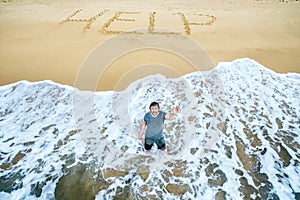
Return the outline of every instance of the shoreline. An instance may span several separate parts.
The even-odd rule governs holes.
[[[122,31],[128,31],[133,29],[142,28],[155,32],[160,28],[172,30],[199,43],[207,52],[215,64],[219,62],[229,62],[239,58],[248,58],[253,59],[268,68],[278,73],[286,73],[291,72],[300,73],[300,12],[300,2],[290,2],[286,3],[274,1],[259,2],[255,1],[240,2],[234,0],[215,3],[207,1],[190,3],[177,1],[173,2],[167,1],[161,3],[157,2],[151,6],[149,2],[142,1],[138,6],[135,1],[128,1],[126,5],[119,2],[107,2],[99,3],[95,1],[82,5],[78,2],[71,4],[66,1],[60,3],[43,1],[34,4],[30,1],[1,3],[0,18],[0,53],[1,67],[0,86],[23,80],[34,81],[51,80],[58,83],[74,86],[76,76],[82,64],[96,46]],[[114,73],[108,74],[101,90],[107,90],[111,89],[113,81],[117,81],[123,74],[116,76],[116,71],[122,67],[122,71],[128,72],[135,67],[152,63],[147,51],[141,51],[138,55],[120,59],[112,62],[111,68],[115,68]],[[171,55],[165,57],[153,52],[154,61],[172,68],[180,68],[179,74],[192,72],[191,68],[183,61]],[[140,62],[147,59],[146,63]]]

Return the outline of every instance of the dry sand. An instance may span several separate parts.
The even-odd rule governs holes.
[[[0,2],[0,84],[3,85],[22,80],[36,81],[43,80],[52,80],[58,83],[73,85],[81,65],[93,49],[102,42],[107,40],[121,31],[127,32],[133,29],[142,28],[155,32],[158,28],[174,30],[173,32],[180,33],[196,41],[203,47],[214,62],[229,61],[244,57],[252,58],[269,68],[279,73],[292,72],[300,72],[300,1],[283,2],[279,1],[237,0],[222,0],[218,1],[204,0],[181,1],[177,0],[148,1],[136,0],[124,1],[120,0],[108,1],[73,1],[69,0],[59,1],[42,0],[38,1],[6,1]],[[143,69],[149,69],[152,62],[161,64],[162,74],[167,67],[176,69],[179,74],[184,74],[195,70],[186,62],[171,54],[148,50],[144,50],[123,56],[113,62],[100,81],[97,90],[104,90],[113,89],[115,85],[124,75],[138,66],[143,66]],[[146,74],[157,73],[157,70],[144,70],[141,74],[131,75],[130,81]]]

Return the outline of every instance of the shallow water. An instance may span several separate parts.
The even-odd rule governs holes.
[[[229,63],[220,63],[210,72],[195,72],[176,79],[167,79],[159,75],[146,77],[133,83],[124,92],[85,92],[48,81],[33,83],[24,81],[0,87],[0,137],[1,141],[0,164],[0,198],[15,199],[233,199],[294,199],[299,198],[300,186],[299,150],[300,146],[300,79],[298,74],[281,75],[269,70],[250,59],[240,59]],[[165,155],[155,147],[148,153],[143,153],[142,144],[137,137],[141,121],[150,103],[155,100],[160,101],[163,111],[171,111],[172,106],[179,105],[180,111],[175,120],[166,122],[165,127],[165,135],[170,155]]]

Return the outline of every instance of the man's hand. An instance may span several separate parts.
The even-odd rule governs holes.
[[[178,113],[179,109],[179,107],[178,106],[174,107],[173,107],[172,111],[174,112],[172,113],[176,115]]]
[[[172,112],[171,114],[167,114],[165,117],[165,119],[169,120],[173,120],[176,116],[178,112],[179,109],[177,105],[176,107],[173,107]]]
[[[143,138],[141,132],[138,137],[139,140],[142,140]]]

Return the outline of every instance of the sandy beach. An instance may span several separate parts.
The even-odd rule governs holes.
[[[169,0],[154,2],[138,0],[122,1],[73,1],[42,1],[8,1],[0,1],[0,85],[4,85],[22,80],[34,81],[49,80],[62,84],[73,85],[79,70],[82,64],[88,56],[99,44],[120,33],[136,34],[129,31],[136,29],[145,29],[149,32],[155,32],[159,29],[171,30],[168,34],[181,34],[193,40],[203,47],[214,63],[223,62],[245,57],[253,59],[278,73],[295,72],[300,73],[300,1],[260,1],[250,0],[244,1],[232,0],[214,1],[204,0],[183,2]],[[149,63],[156,63],[176,69],[178,73],[185,74],[195,70],[186,62],[171,54],[146,50],[142,50],[121,57],[113,62],[105,73],[105,79],[100,81],[97,90],[110,90],[120,78],[137,66],[150,66]],[[134,81],[139,76],[130,78]],[[154,73],[149,70],[146,74]]]
[[[300,125],[300,74],[279,74],[292,72],[300,73],[300,0],[160,0],[156,1],[136,0],[0,0],[0,199],[220,199],[280,199],[289,200],[300,199]],[[139,135],[143,119],[153,101],[160,102],[161,110],[175,117],[172,121],[163,121],[163,136],[169,154],[160,151],[156,143],[148,152],[144,152],[146,133],[140,141]],[[161,128],[152,139],[161,142]],[[179,113],[171,112],[174,106],[179,106]],[[152,123],[157,124],[157,117]],[[107,92],[93,92],[111,90]]]

